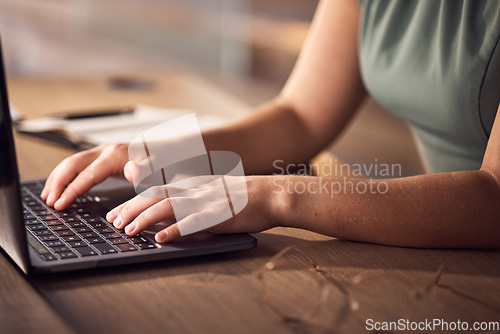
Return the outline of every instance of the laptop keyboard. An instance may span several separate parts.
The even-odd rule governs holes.
[[[36,249],[41,258],[46,261],[50,261],[83,257],[149,250],[158,248],[149,240],[139,235],[129,236],[122,230],[117,229],[97,213],[90,208],[94,203],[94,199],[87,195],[81,197],[66,210],[56,210],[47,206],[39,196],[44,185],[37,182],[22,184],[21,191],[24,218],[26,229],[36,241],[41,243],[44,249],[40,250],[40,244]]]

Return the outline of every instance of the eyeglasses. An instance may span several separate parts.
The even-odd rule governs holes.
[[[364,324],[367,318],[374,318],[373,310],[377,308],[381,312],[392,312],[396,307],[404,318],[410,319],[414,316],[419,304],[431,291],[438,283],[443,271],[442,263],[429,281],[418,287],[409,282],[382,274],[357,275],[352,278],[335,277],[322,270],[314,259],[305,251],[301,248],[296,246],[288,246],[269,259],[257,273],[260,284],[260,289],[264,303],[271,312],[284,321],[291,322],[306,322],[311,320],[325,308],[330,296],[334,293],[343,300],[344,307],[349,310],[348,314],[352,314],[360,324]],[[387,291],[391,291],[391,298],[381,298]],[[371,314],[362,314],[368,309]],[[389,301],[389,305],[379,305]],[[377,307],[371,307],[375,302]],[[338,276],[343,276],[340,272]]]

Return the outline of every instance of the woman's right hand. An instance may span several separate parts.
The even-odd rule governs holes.
[[[128,144],[109,144],[107,145],[101,145],[91,149],[77,153],[65,159],[52,171],[47,180],[41,194],[41,198],[50,206],[54,206],[58,210],[62,210],[66,208],[79,196],[83,194],[93,186],[103,181],[109,176],[123,172],[125,164],[128,162]]]

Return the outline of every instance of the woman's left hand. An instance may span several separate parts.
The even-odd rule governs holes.
[[[110,211],[107,215],[107,220],[117,228],[122,229],[129,235],[135,235],[153,225],[178,216],[176,222],[156,233],[155,238],[157,242],[162,243],[171,241],[181,236],[204,230],[216,233],[256,233],[277,226],[272,209],[273,198],[278,195],[272,191],[272,177],[266,176],[238,177],[225,177],[221,193],[221,182],[210,182],[183,191],[175,192],[176,188],[170,185],[155,187],[152,192],[140,194]]]

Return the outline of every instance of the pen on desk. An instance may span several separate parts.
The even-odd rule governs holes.
[[[98,117],[115,116],[134,113],[135,107],[121,107],[123,108],[109,109],[99,109],[83,111],[67,112],[63,113],[59,113],[51,115],[50,117],[55,118],[67,120],[72,120]]]

